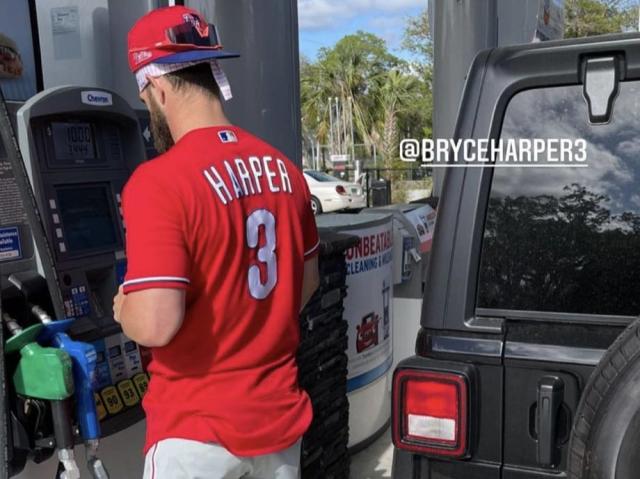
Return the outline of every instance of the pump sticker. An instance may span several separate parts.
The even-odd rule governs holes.
[[[431,247],[436,220],[436,212],[430,205],[426,205],[409,212],[405,213],[406,218],[412,223],[420,239],[420,252],[425,253],[430,251]]]
[[[141,398],[144,397],[148,388],[148,376],[144,373],[140,373],[133,377],[133,381]]]
[[[120,338],[120,334],[115,334],[104,339],[106,351],[111,377],[111,384],[118,384],[119,382],[128,378],[127,371],[122,349]]]
[[[344,317],[349,324],[348,351],[349,365],[348,363],[347,391],[351,392],[362,388],[384,376],[390,369],[393,361],[392,348],[392,304],[391,300],[393,275],[393,235],[391,218],[384,223],[378,226],[348,231],[360,238],[359,244],[346,251],[347,283],[349,293],[344,302]]]
[[[123,334],[121,334],[121,345],[124,352],[124,359],[127,375],[130,378],[141,372],[142,372],[142,365],[138,345]]]
[[[112,384],[111,376],[105,343],[102,339],[92,343],[96,350],[97,359],[96,362],[96,389],[101,389]]]
[[[124,405],[117,390],[114,386],[109,386],[101,391],[101,395],[107,410],[109,414],[113,415],[117,414],[124,409]]]
[[[136,390],[132,381],[128,379],[127,380],[120,382],[117,387],[126,406],[130,407],[134,406],[140,402],[140,398]]]
[[[17,227],[8,227],[6,228],[0,228],[0,262],[21,259],[22,257],[22,252],[20,242],[20,235]]]

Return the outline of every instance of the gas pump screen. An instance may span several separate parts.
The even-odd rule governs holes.
[[[116,231],[116,219],[113,213],[112,202],[110,198],[110,188],[107,184],[99,186],[86,186],[74,188],[64,187],[57,189],[59,208],[63,228],[69,254],[76,254],[113,248],[119,245],[119,237]]]
[[[51,123],[51,128],[53,139],[56,160],[64,162],[71,161],[80,163],[96,159],[96,152],[93,129],[92,125],[88,123]]]

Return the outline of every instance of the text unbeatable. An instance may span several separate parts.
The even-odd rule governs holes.
[[[373,235],[362,237],[358,245],[347,250],[346,257],[348,261],[354,259],[377,255],[391,248],[392,246],[392,233],[389,231]]]
[[[355,259],[346,263],[347,269],[347,275],[353,275],[374,270],[391,263],[393,258],[393,252],[389,250],[381,255],[363,259]]]

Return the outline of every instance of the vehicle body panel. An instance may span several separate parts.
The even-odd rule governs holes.
[[[478,431],[469,459],[456,461],[425,457],[395,449],[393,478],[426,478],[468,479],[481,478],[530,479],[556,477],[564,471],[571,422],[585,385],[593,369],[612,342],[634,318],[627,316],[503,310],[476,307],[481,250],[494,168],[454,168],[447,171],[439,209],[426,285],[414,366],[429,369],[444,361],[474,364],[478,370],[476,415],[469,418]],[[514,94],[530,89],[583,84],[585,59],[616,55],[620,60],[619,80],[624,82],[640,79],[640,34],[629,34],[504,48],[480,52],[470,70],[458,117],[455,138],[499,138],[506,109]],[[558,377],[564,386],[562,419],[556,445],[559,462],[551,466],[542,466],[537,460],[536,420],[539,383],[544,377]]]

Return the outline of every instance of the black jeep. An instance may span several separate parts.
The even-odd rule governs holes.
[[[448,170],[441,198],[415,356],[401,363],[394,373],[393,399],[394,478],[401,479],[525,479],[567,477],[571,479],[640,479],[640,325],[633,320],[640,314],[640,35],[618,35],[496,49],[480,53],[471,66],[454,137],[481,139],[560,139],[586,142],[587,167],[456,168]]]

